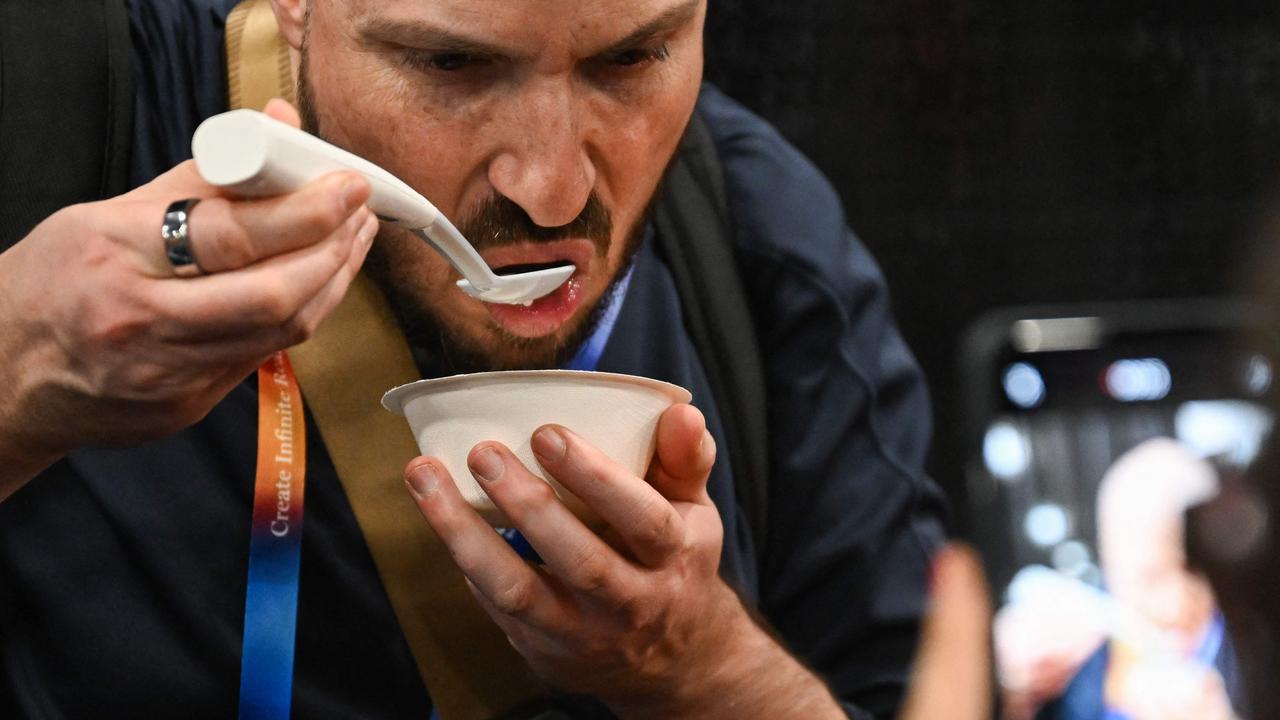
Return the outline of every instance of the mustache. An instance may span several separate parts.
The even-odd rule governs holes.
[[[549,227],[539,225],[515,202],[495,192],[481,201],[467,213],[459,229],[478,251],[529,242],[537,244],[572,238],[585,238],[592,241],[599,256],[606,254],[612,235],[613,224],[611,214],[595,192],[591,192],[583,208],[575,219],[561,226]]]

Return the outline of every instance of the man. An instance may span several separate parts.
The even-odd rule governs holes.
[[[574,710],[585,717],[863,717],[893,714],[914,642],[928,550],[939,535],[937,497],[920,473],[928,424],[922,382],[888,317],[879,271],[848,232],[828,185],[767,127],[713,90],[701,91],[703,0],[585,2],[277,0],[274,13],[298,63],[301,118],[310,129],[396,173],[456,219],[494,267],[571,261],[577,270],[566,289],[528,308],[486,306],[455,290],[450,268],[417,239],[378,225],[363,206],[369,190],[358,177],[338,173],[283,197],[249,201],[226,198],[182,163],[127,195],[58,212],[1,257],[4,391],[0,420],[4,505],[0,505],[5,697],[19,715],[100,714],[228,716],[235,705],[252,475],[254,390],[241,381],[270,353],[305,339],[335,306],[365,259],[404,327],[424,374],[562,364],[595,332],[602,307],[619,306],[599,368],[669,379],[709,398],[706,376],[685,332],[670,276],[649,241],[648,209],[695,106],[706,119],[724,164],[738,256],[764,352],[774,470],[767,547],[754,548],[733,499],[733,475],[725,462],[717,407],[674,407],[660,422],[653,485],[623,473],[567,428],[544,428],[532,440],[544,467],[610,520],[617,535],[607,543],[570,519],[504,447],[481,444],[470,467],[547,563],[539,570],[518,559],[460,500],[450,478],[429,458],[410,462],[405,478],[424,514],[476,589],[477,598],[537,674],[558,691],[597,699]],[[310,455],[293,700],[297,716],[424,716],[431,708],[325,452]],[[198,117],[220,110],[219,58],[212,56],[225,6],[131,4],[141,98],[134,172],[142,180],[179,161]],[[191,198],[190,240],[202,277],[176,277],[155,230],[167,206]],[[274,104],[271,114],[298,123],[288,106]]]

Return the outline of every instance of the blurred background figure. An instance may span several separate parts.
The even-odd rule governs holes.
[[[1103,475],[1097,503],[1098,544],[1106,592],[1047,568],[1024,569],[1010,589],[1010,604],[1001,611],[996,623],[999,672],[1005,695],[1005,717],[1012,720],[1038,716],[1066,720],[1171,720],[1178,719],[1229,720],[1235,716],[1227,688],[1239,686],[1235,661],[1208,579],[1187,561],[1184,513],[1217,495],[1219,482],[1214,467],[1171,439],[1152,439],[1125,454]]]
[[[1105,582],[1121,613],[1133,612],[1127,623],[1123,616],[1107,649],[1096,655],[1077,678],[1081,697],[1091,700],[1100,684],[1106,717],[1227,719],[1233,717],[1224,679],[1235,685],[1235,662],[1208,579],[1188,564],[1185,548],[1184,514],[1189,509],[1215,497],[1219,484],[1213,467],[1170,439],[1155,439],[1125,454],[1103,479],[1098,498],[1099,548]],[[1065,717],[1091,717],[1086,706],[1081,713],[1063,712]],[[1064,705],[1075,699],[1075,682],[1068,690]]]

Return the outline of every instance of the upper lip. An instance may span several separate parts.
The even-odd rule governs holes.
[[[480,253],[486,263],[495,271],[505,267],[516,265],[537,265],[567,262],[573,264],[580,273],[588,264],[594,251],[594,244],[588,239],[570,239],[544,243],[523,242],[519,244],[486,250]]]

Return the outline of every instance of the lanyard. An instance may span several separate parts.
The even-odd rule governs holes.
[[[562,369],[589,371],[595,370],[611,335],[627,293],[634,270],[634,264],[628,268],[607,299],[608,304],[592,334],[569,362]]]
[[[303,500],[306,457],[305,424],[301,393],[286,354],[281,350],[258,369],[259,416],[257,465],[253,507],[243,641],[239,714],[242,720],[288,720],[290,712],[303,513]]]
[[[259,413],[258,451],[246,597],[239,712],[240,720],[287,720],[290,714],[302,528],[305,467],[305,420],[302,396],[285,352],[275,353],[258,371]],[[565,369],[595,370],[616,322],[633,273],[630,267],[612,292],[599,324]],[[526,540],[512,529],[503,534],[521,554],[536,557]]]

